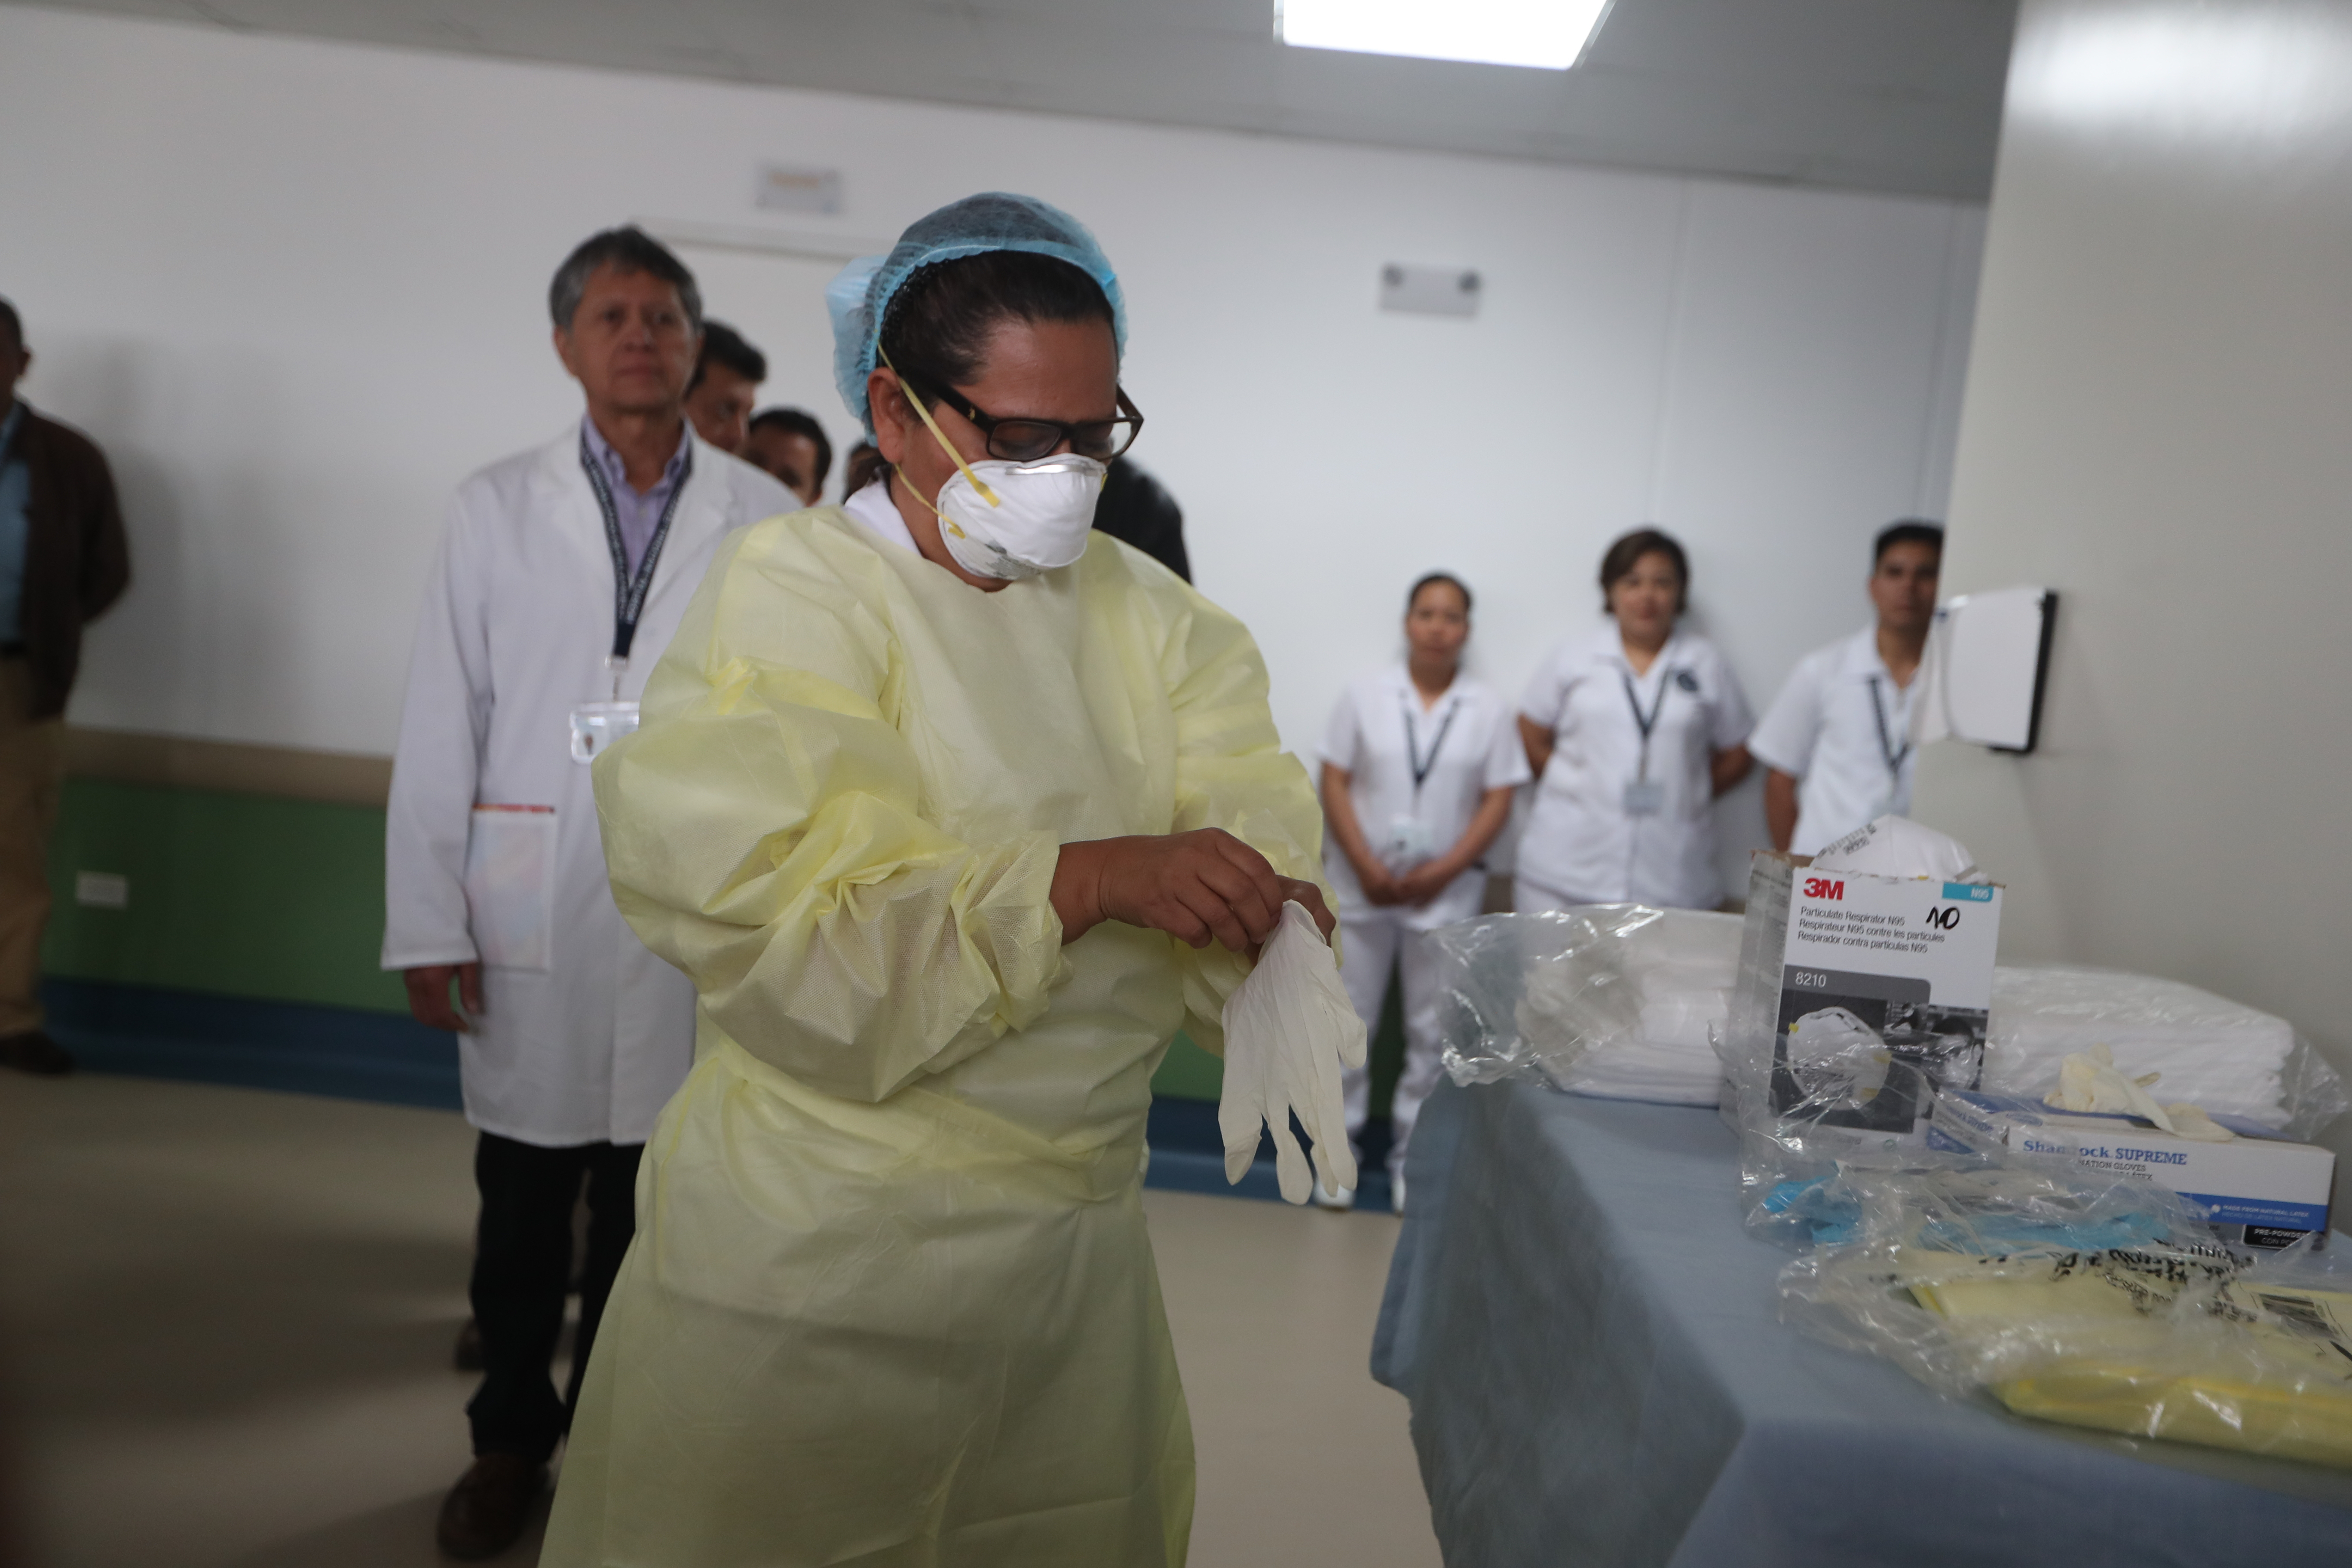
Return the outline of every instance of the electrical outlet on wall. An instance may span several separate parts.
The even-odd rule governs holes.
[[[113,910],[127,910],[130,899],[129,879],[124,874],[86,870],[77,872],[75,892],[77,904],[87,907]]]

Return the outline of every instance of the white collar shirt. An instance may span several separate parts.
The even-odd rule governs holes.
[[[1916,754],[1908,741],[1916,681],[1899,687],[1878,653],[1874,626],[1808,655],[1801,660],[1750,738],[1750,750],[1765,765],[1800,780],[1798,820],[1790,847],[1793,853],[1811,855],[1885,813],[1908,814],[1912,795]]]
[[[843,508],[852,518],[876,535],[911,552],[919,553],[919,549],[901,514],[890,498],[887,479],[877,479],[845,500]]]
[[[1459,675],[1434,704],[1424,708],[1405,668],[1397,666],[1352,680],[1335,707],[1320,752],[1322,761],[1349,773],[1349,797],[1367,841],[1396,870],[1446,854],[1467,831],[1487,791],[1528,783],[1530,774],[1510,708],[1493,689],[1476,679]],[[1354,915],[1391,914],[1411,929],[1423,930],[1476,914],[1482,900],[1485,870],[1473,865],[1427,906],[1382,910],[1368,903],[1345,853],[1327,836],[1325,864],[1343,911]]]
[[[1571,902],[1639,902],[1664,907],[1714,908],[1722,899],[1713,829],[1711,755],[1744,742],[1753,721],[1744,692],[1721,653],[1706,637],[1677,630],[1643,675],[1634,676],[1613,621],[1594,633],[1565,640],[1546,658],[1523,695],[1519,710],[1555,737],[1555,750],[1538,784],[1517,848],[1516,877]],[[1654,714],[1647,744],[1646,781],[1657,787],[1654,813],[1633,815],[1627,810],[1627,786],[1643,776],[1644,742],[1635,703],[1643,714]]]

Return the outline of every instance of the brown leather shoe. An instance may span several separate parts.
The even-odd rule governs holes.
[[[71,1055],[44,1032],[37,1029],[0,1037],[0,1065],[38,1076],[62,1077],[75,1072],[76,1064]]]
[[[513,1545],[525,1529],[531,1504],[547,1481],[545,1464],[511,1454],[479,1455],[445,1500],[436,1526],[436,1542],[444,1554],[461,1561],[477,1561],[495,1556]]]

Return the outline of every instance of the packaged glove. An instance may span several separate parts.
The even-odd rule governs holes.
[[[2160,1080],[2160,1072],[2128,1077],[2115,1067],[2109,1047],[2101,1043],[2087,1052],[2071,1054],[2062,1062],[2060,1086],[2044,1097],[2044,1103],[2060,1110],[2093,1113],[2122,1113],[2136,1116],[2176,1135],[2204,1142],[2226,1142],[2236,1134],[2214,1121],[2201,1108],[2190,1103],[2159,1106],[2147,1090]]]
[[[1229,1183],[1238,1183],[1255,1157],[1262,1123],[1274,1139],[1281,1194],[1291,1204],[1306,1203],[1313,1184],[1307,1159],[1290,1126],[1294,1113],[1314,1144],[1315,1163],[1328,1186],[1353,1188],[1358,1174],[1346,1131],[1340,1072],[1366,1062],[1368,1036],[1344,989],[1335,954],[1305,907],[1290,900],[1253,970],[1223,1005],[1224,1073],[1219,1111]]]
[[[1903,878],[1926,877],[1949,881],[1981,881],[1972,856],[1958,840],[1910,819],[1887,814],[1830,845],[1811,859],[1811,869]]]

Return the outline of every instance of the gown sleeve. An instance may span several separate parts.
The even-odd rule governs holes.
[[[1268,705],[1268,673],[1254,639],[1238,620],[1187,589],[1162,659],[1174,718],[1176,756],[1171,832],[1223,827],[1265,856],[1279,875],[1315,882],[1337,908],[1320,860],[1323,825],[1321,806],[1307,771],[1296,757],[1283,752]],[[1250,961],[1216,942],[1199,950],[1176,942],[1187,1015],[1186,1030],[1203,1049],[1223,1055],[1223,1004],[1250,970]]]
[[[643,727],[597,760],[593,779],[615,903],[646,946],[694,979],[704,1014],[751,1054],[824,1092],[871,1102],[964,1058],[1042,1014],[1066,965],[1050,890],[1060,847],[1052,833],[1030,832],[996,844],[965,844],[924,816],[917,758],[894,721],[906,681],[897,642],[849,584],[825,579],[818,559],[782,520],[739,532],[722,550],[646,689]]]

